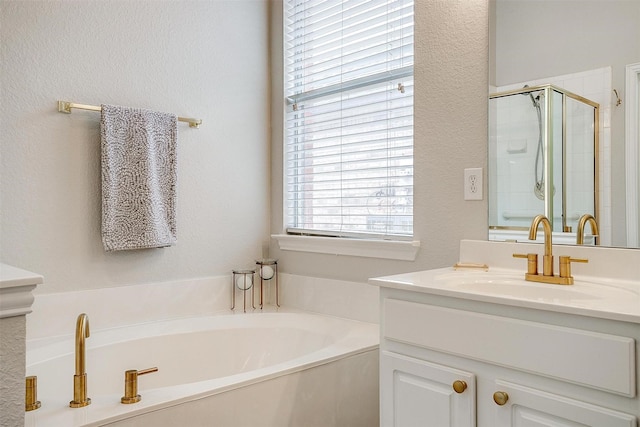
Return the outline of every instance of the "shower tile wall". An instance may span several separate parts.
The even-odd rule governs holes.
[[[532,217],[543,210],[543,202],[534,196],[530,172],[534,170],[537,144],[537,116],[529,98],[524,96],[513,96],[506,102],[501,102],[501,107],[506,109],[498,114],[490,114],[491,117],[505,117],[504,122],[490,123],[490,131],[494,137],[497,128],[500,146],[488,153],[496,159],[498,166],[489,180],[491,187],[490,194],[497,194],[497,205],[491,205],[489,215],[493,223],[500,219],[499,223],[517,226],[528,226]],[[552,84],[587,98],[600,104],[599,143],[599,201],[600,209],[598,221],[600,226],[601,244],[608,246],[611,242],[611,172],[610,151],[611,139],[610,135],[611,83],[611,67],[607,67],[573,74],[552,77],[494,88],[498,92],[521,88],[526,84],[533,86],[545,84]],[[574,175],[566,177],[575,189],[567,195],[568,213],[569,219],[581,215],[589,204],[591,199],[592,186],[584,178],[584,172],[576,169]],[[571,141],[590,131],[590,124],[583,121],[569,119],[569,128],[567,133],[568,151],[568,163],[583,163],[582,159],[588,158],[594,154],[571,145]],[[525,140],[521,136],[510,138],[508,133],[517,131],[517,135],[523,135],[522,127],[527,127],[527,134],[536,136]],[[528,103],[529,108],[515,107],[517,103]],[[499,193],[494,186],[498,181],[502,184]],[[555,202],[558,198],[560,189],[557,188]],[[496,108],[495,103],[491,103],[491,108]],[[575,109],[570,106],[569,113]]]

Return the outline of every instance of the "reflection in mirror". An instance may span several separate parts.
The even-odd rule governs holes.
[[[599,104],[553,85],[531,86],[526,85],[522,89],[506,91],[490,95],[489,154],[489,240],[526,240],[529,225],[535,216],[542,213],[550,220],[552,230],[558,234],[557,242],[574,243],[578,241],[575,231],[580,217],[585,214],[599,217],[597,208]],[[592,235],[587,242],[595,242]]]
[[[640,0],[490,0],[490,71],[489,94],[522,89],[526,84],[531,87],[550,84],[597,103],[600,107],[600,119],[594,126],[599,142],[598,150],[594,153],[599,162],[594,165],[599,171],[599,178],[595,181],[596,203],[594,210],[601,237],[598,243],[609,246],[628,246],[627,221],[629,208],[637,215],[637,206],[627,206],[625,169],[638,168],[640,160],[625,162],[625,98],[632,98],[625,91],[625,70],[627,65],[640,62]],[[554,235],[563,233],[557,209],[564,204],[558,200],[564,197],[567,219],[583,213],[583,206],[570,205],[581,197],[575,197],[570,181],[584,182],[584,178],[567,175],[564,181],[558,181],[558,165],[565,163],[568,171],[578,163],[557,153],[559,147],[552,147],[544,154],[549,154],[548,166],[553,166],[544,172],[554,175],[553,190],[554,243],[562,241]],[[526,167],[532,176],[527,190],[530,194],[541,179],[535,177],[535,155],[539,140],[535,134],[538,123],[536,108],[528,95],[518,95],[522,117],[532,129],[533,136],[524,137],[527,142],[513,138],[507,147],[512,158],[525,149],[532,157],[533,164]],[[492,191],[498,189],[497,172],[490,164],[488,173],[489,203],[493,210]],[[489,106],[490,130],[495,119],[494,106]],[[567,243],[575,244],[575,226],[568,222],[574,234],[567,239]],[[545,204],[539,200],[539,213],[545,213]],[[614,88],[622,100],[619,106],[615,101]],[[524,207],[523,202],[513,200],[511,206]],[[543,112],[541,123],[548,126]],[[543,169],[538,165],[538,177]],[[550,100],[544,99],[540,107]],[[511,183],[500,182],[503,187]],[[493,211],[488,217],[495,219]],[[538,96],[537,92],[532,94],[534,99]]]
[[[639,171],[640,167],[640,62],[636,63],[630,64],[626,67],[626,88],[627,100],[625,122],[626,131],[625,144],[626,168],[626,177],[627,215],[626,222],[627,224],[628,246],[640,247],[640,175]]]

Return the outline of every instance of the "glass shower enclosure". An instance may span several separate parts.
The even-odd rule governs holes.
[[[543,213],[551,222],[554,233],[567,233],[567,238],[575,234],[580,216],[588,213],[598,218],[598,141],[599,105],[588,99],[553,85],[538,85],[489,95],[489,240],[525,240],[533,217]]]

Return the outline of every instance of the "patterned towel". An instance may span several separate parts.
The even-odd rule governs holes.
[[[177,116],[170,114],[110,105],[102,105],[101,129],[102,147],[102,237],[105,250],[110,251],[163,247],[175,244],[176,240],[175,210],[177,173],[176,168]]]

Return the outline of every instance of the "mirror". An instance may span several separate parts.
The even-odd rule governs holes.
[[[627,203],[627,175],[637,177],[640,166],[638,159],[625,158],[625,110],[628,102],[638,102],[637,97],[625,96],[625,83],[628,65],[640,62],[640,1],[629,0],[490,0],[490,26],[489,93],[516,91],[527,86],[552,85],[599,104],[599,120],[594,125],[599,140],[594,171],[598,171],[598,179],[593,182],[595,212],[598,220],[600,245],[628,247],[627,241],[637,248],[637,240],[627,236],[637,221],[637,197],[633,203]],[[562,197],[578,199],[577,192],[556,179],[560,176],[572,176],[576,162],[567,162],[567,153],[556,147],[547,147],[549,173],[556,172],[552,184],[546,186],[554,192],[554,216]],[[514,139],[508,148],[515,153],[527,151],[534,156],[539,142],[535,135],[530,141]],[[494,163],[490,159],[488,174],[490,206],[497,195],[495,191],[500,181]],[[554,242],[575,243],[575,227],[565,229],[554,227]],[[526,93],[512,95],[527,105],[534,119],[533,102]],[[540,178],[536,179],[533,163],[530,168],[532,195]],[[495,112],[489,104],[490,132],[495,121]],[[635,219],[628,228],[626,219],[635,215]],[[506,236],[498,237],[491,232],[490,238],[504,240]],[[495,149],[489,146],[489,156],[495,155]],[[543,203],[538,213],[545,213]],[[633,174],[624,173],[626,169],[633,170]],[[568,217],[575,216],[576,212],[569,212]]]

